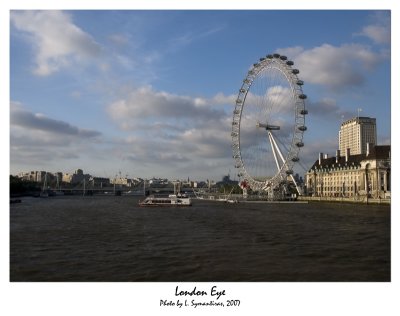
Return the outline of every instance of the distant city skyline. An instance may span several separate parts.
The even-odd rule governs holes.
[[[100,177],[112,177],[119,172],[138,177],[194,178],[218,180],[229,173],[235,180],[235,171],[231,148],[231,125],[234,103],[242,81],[249,67],[261,57],[274,52],[287,55],[300,71],[299,78],[306,82],[303,89],[308,98],[306,104],[309,114],[306,119],[305,147],[300,152],[301,163],[309,169],[320,151],[333,155],[338,147],[338,132],[342,121],[359,115],[376,118],[378,145],[390,144],[390,50],[390,11],[359,10],[325,11],[173,11],[11,11],[10,38],[10,173],[34,170],[63,171],[80,169]]]
[[[61,176],[61,177],[65,176],[69,177],[73,175],[77,175],[96,178],[102,178],[111,180],[116,179],[129,179],[133,180],[137,179],[149,181],[154,180],[164,180],[172,182],[175,181],[194,181],[198,182],[205,181],[215,181],[209,179],[201,178],[199,179],[187,177],[188,178],[173,178],[157,177],[155,176],[148,178],[137,177],[137,176],[130,174],[123,174],[121,171],[109,177],[101,177],[96,174],[92,174],[88,173],[81,169],[76,170],[67,170],[69,171],[61,170],[56,171],[42,170],[36,170],[22,171],[17,174],[13,174],[12,176],[15,176],[25,180],[31,180],[35,182],[43,182],[45,175],[50,176],[57,177],[57,175]],[[221,176],[221,179],[217,179],[218,182],[224,179],[228,179],[232,180],[229,174]],[[300,177],[297,173],[296,176]]]

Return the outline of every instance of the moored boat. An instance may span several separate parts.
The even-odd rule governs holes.
[[[172,194],[167,197],[157,197],[153,195],[152,195],[148,197],[144,200],[143,201],[139,201],[139,206],[190,206],[192,205],[191,200],[187,195],[183,194]]]

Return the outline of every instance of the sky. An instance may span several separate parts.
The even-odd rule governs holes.
[[[310,112],[305,121],[308,127],[300,157],[304,165],[311,165],[321,151],[334,155],[337,146],[337,135],[341,120],[356,115],[358,107],[363,109],[360,115],[376,117],[379,144],[391,144],[390,131],[398,127],[390,124],[390,116],[398,117],[398,107],[390,107],[391,95],[394,105],[399,103],[398,90],[390,91],[391,50],[398,55],[398,36],[392,36],[392,47],[388,40],[390,15],[387,11],[372,11],[368,8],[390,8],[393,26],[400,20],[396,1],[385,0],[305,1],[223,1],[180,2],[159,0],[135,1],[118,0],[89,2],[84,0],[46,1],[13,0],[2,2],[0,13],[0,31],[3,47],[1,58],[2,71],[2,147],[8,147],[10,156],[5,157],[2,165],[11,175],[21,171],[40,170],[71,172],[78,168],[98,176],[113,176],[120,171],[131,176],[149,177],[153,176],[207,178],[218,179],[234,168],[230,144],[230,138],[233,104],[243,79],[251,65],[267,54],[278,51],[287,54],[300,70],[299,77],[305,81],[304,91],[308,96],[306,105]],[[328,311],[329,316],[342,313],[372,315],[380,314],[393,315],[397,312],[398,274],[393,264],[391,285],[382,287],[375,284],[256,284],[224,284],[229,296],[243,300],[243,305],[236,312],[241,315],[268,309],[284,315],[319,315]],[[131,313],[136,311],[161,313],[157,301],[173,292],[175,284],[131,284],[121,287],[108,284],[92,284],[68,287],[43,286],[10,288],[8,272],[8,260],[4,260],[3,278],[6,295],[3,308],[10,315],[42,314],[53,315],[56,309],[63,315],[81,313],[102,315]],[[170,11],[71,11],[51,12],[50,16],[38,11],[11,11],[15,9],[36,8],[163,8],[167,7]],[[2,212],[5,225],[0,244],[5,253],[9,251],[9,212]],[[197,8],[238,8],[238,11],[206,11],[198,12],[172,11],[183,6]],[[309,8],[313,11],[261,11],[260,7],[283,9],[290,8]],[[396,212],[392,212],[392,242],[398,240]],[[4,210],[9,206],[7,184],[2,182],[4,198]],[[393,136],[392,157],[396,162],[398,140]],[[392,71],[393,86],[398,87],[398,72]],[[395,246],[391,254],[393,263],[399,256]],[[392,194],[392,203],[396,207],[398,194]],[[393,59],[393,69],[399,69],[398,59]],[[258,9],[254,11],[239,11],[245,7]],[[315,7],[340,10],[318,11]],[[397,176],[397,168],[393,168],[393,177]],[[42,297],[50,298],[44,305]],[[349,8],[362,8],[354,12]]]
[[[65,11],[11,10],[10,15],[10,174],[35,170],[70,172],[80,168],[86,173],[101,177],[113,177],[117,174],[146,178],[157,177],[204,180],[208,179],[219,180],[226,174],[237,180],[231,146],[231,121],[236,97],[249,68],[263,56],[276,52],[288,56],[300,71],[299,78],[304,81],[303,91],[308,97],[306,104],[309,114],[306,118],[305,147],[299,152],[303,168],[297,170],[300,174],[310,167],[321,152],[333,155],[338,147],[338,132],[342,121],[357,116],[357,109],[361,109],[360,116],[376,117],[377,121],[378,144],[391,144],[391,103],[390,78],[391,72],[390,11],[378,10],[188,10],[69,10]]]

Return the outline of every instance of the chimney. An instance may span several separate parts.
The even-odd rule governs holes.
[[[346,161],[347,163],[350,156],[350,148],[346,148],[345,162]]]
[[[323,155],[323,153],[319,153],[319,165],[323,164],[322,163]]]
[[[340,150],[336,150],[336,163],[338,163],[340,159]]]

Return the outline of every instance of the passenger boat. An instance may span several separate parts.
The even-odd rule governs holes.
[[[139,202],[139,206],[191,206],[191,200],[187,195],[183,194],[172,194],[167,197],[156,197],[152,195],[148,197],[144,200]]]

